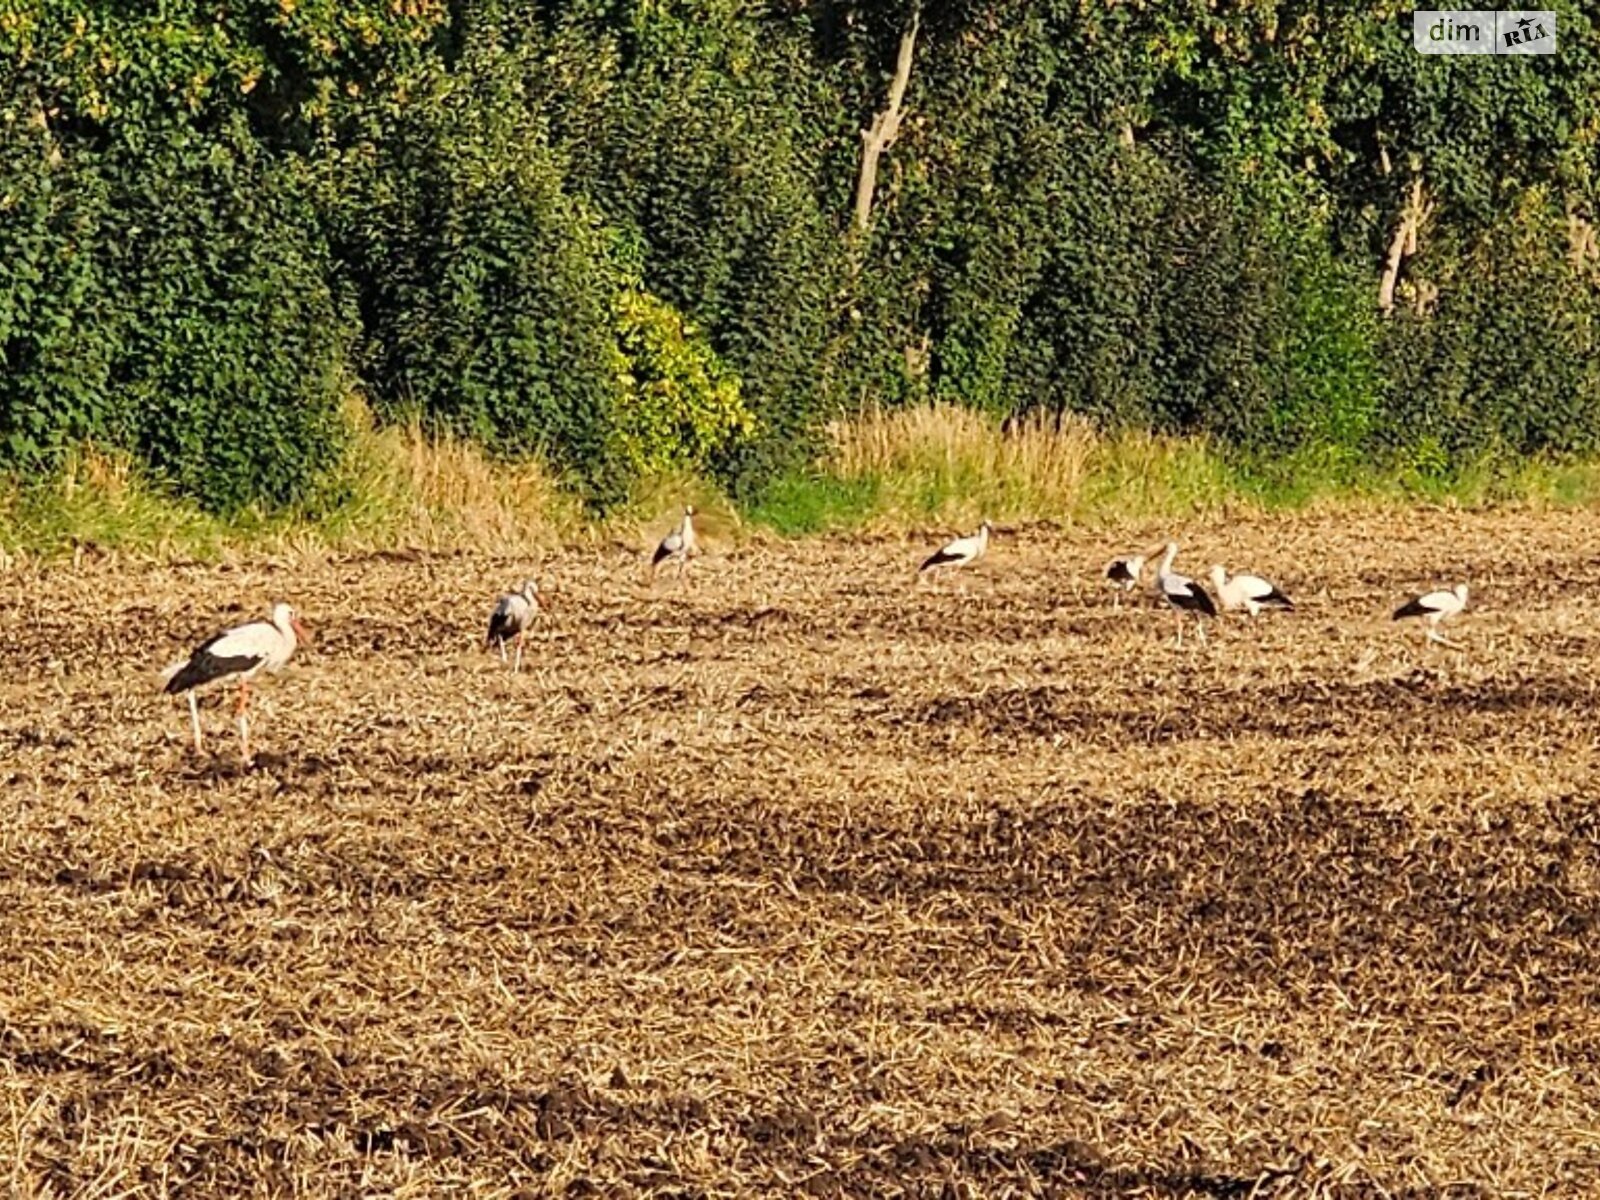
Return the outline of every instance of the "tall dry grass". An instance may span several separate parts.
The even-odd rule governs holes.
[[[541,463],[500,464],[460,438],[428,434],[415,424],[375,430],[369,426],[355,430],[344,461],[322,489],[299,510],[271,516],[248,510],[223,520],[172,496],[146,476],[129,455],[86,448],[71,453],[59,473],[47,481],[0,484],[0,551],[51,555],[84,547],[165,557],[219,558],[250,549],[271,552],[384,549],[466,549],[509,553],[571,537],[587,528],[581,505]]]
[[[1137,517],[1191,512],[1215,506],[1229,495],[1227,471],[1219,456],[1204,442],[1139,433],[1101,434],[1083,417],[1037,413],[1007,424],[950,403],[893,410],[871,409],[856,418],[834,422],[828,429],[828,447],[819,466],[823,477],[854,486],[871,508],[871,519],[889,523],[936,518],[960,522],[986,517],[999,520],[1066,519],[1098,515]]]
[[[624,500],[602,516],[590,511],[558,475],[537,458],[512,463],[493,460],[474,444],[446,433],[431,432],[413,422],[374,431],[368,423],[354,440],[343,498],[318,524],[322,537],[341,547],[384,548],[398,545],[432,550],[467,549],[516,554],[526,547],[608,540],[631,544],[651,544],[677,522],[686,503],[695,506],[700,532],[713,537],[736,537],[744,526],[737,511],[720,490],[703,479],[677,474],[640,479]]]
[[[581,503],[563,487],[558,476],[537,460],[509,463],[492,461],[478,446],[448,434],[428,432],[415,422],[379,430],[363,429],[354,440],[337,501],[317,523],[322,538],[340,547],[384,548],[397,545],[425,549],[469,548],[495,552],[514,552],[530,544],[552,543],[580,532],[585,525]]]
[[[1095,433],[1079,421],[1050,422],[1041,416],[1026,419],[1007,432],[979,413],[945,403],[891,411],[873,408],[854,420],[836,422],[829,427],[829,449],[823,467],[845,479],[876,479],[887,516],[897,512],[925,513],[954,503],[998,517],[1014,516],[1020,511],[1064,509],[1075,504],[1085,482],[1096,441]]]
[[[781,479],[744,510],[706,480],[679,476],[639,480],[627,501],[599,518],[543,462],[497,462],[470,442],[409,423],[378,429],[360,402],[351,400],[349,451],[321,492],[298,511],[270,516],[249,511],[225,520],[209,516],[153,485],[128,455],[83,448],[47,481],[0,483],[0,567],[18,551],[48,556],[87,546],[161,557],[389,549],[468,550],[506,554],[582,541],[648,546],[678,520],[683,503],[695,504],[702,532],[717,540],[740,539],[754,528],[784,535],[859,529],[1045,520],[1116,523],[1179,519],[1231,509],[1406,506],[1422,501],[1475,507],[1512,502],[1561,507],[1591,503],[1600,493],[1600,467],[1536,463],[1466,472],[1424,485],[1376,472],[1357,480],[1319,470],[1314,460],[1270,464],[1269,472],[1253,472],[1202,439],[1098,431],[1080,417],[1036,414],[1008,424],[951,403],[868,411],[828,426],[822,451],[809,469]]]
[[[630,499],[600,520],[554,471],[536,459],[513,463],[495,460],[469,441],[410,422],[377,429],[360,403],[352,402],[346,415],[352,432],[345,457],[317,493],[296,511],[272,515],[247,510],[223,520],[169,494],[139,469],[132,456],[86,448],[71,453],[60,472],[46,481],[0,481],[0,567],[18,553],[46,557],[85,548],[158,557],[225,558],[248,552],[303,554],[390,549],[463,550],[516,555],[536,547],[611,539],[641,544],[665,531],[689,502],[703,514],[702,528],[713,536],[738,534],[743,523],[721,492],[703,481],[681,478],[644,480]]]
[[[189,505],[167,498],[143,478],[131,455],[84,445],[68,454],[60,470],[48,479],[0,482],[0,565],[8,565],[17,551],[80,551],[85,548],[138,551],[164,557],[180,554],[215,554],[229,536],[226,526]]]

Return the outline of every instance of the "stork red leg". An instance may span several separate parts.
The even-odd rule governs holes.
[[[247,767],[252,762],[252,758],[249,742],[249,733],[247,711],[249,700],[249,681],[241,682],[236,714],[241,744],[242,761]]]
[[[251,759],[248,722],[251,678],[259,672],[275,673],[293,657],[298,642],[309,640],[292,605],[280,603],[273,607],[271,620],[250,622],[212,637],[197,648],[187,662],[164,673],[166,677],[164,691],[168,694],[188,693],[192,728],[197,754],[204,746],[195,691],[211,685],[239,685],[235,712],[242,749],[247,765]]]

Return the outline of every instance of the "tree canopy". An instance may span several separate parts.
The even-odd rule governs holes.
[[[859,406],[944,398],[1006,416],[1043,408],[1161,430],[1206,432],[1247,453],[1390,461],[1435,471],[1484,453],[1585,453],[1600,449],[1599,254],[1596,243],[1600,42],[1586,8],[1560,5],[1554,56],[1423,56],[1412,49],[1409,7],[1260,0],[1014,0],[832,4],[786,0],[0,0],[0,446],[0,466],[35,471],[86,440],[131,451],[158,477],[217,510],[296,502],[338,458],[352,390],[385,419],[419,416],[506,455],[541,454],[602,503],[642,470],[689,466],[751,490],[796,461],[823,420]]]

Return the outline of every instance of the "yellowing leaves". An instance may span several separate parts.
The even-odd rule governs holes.
[[[630,289],[619,294],[614,307],[623,359],[619,364],[618,393],[612,407],[609,440],[613,453],[637,474],[703,467],[710,458],[753,434],[757,425],[741,394],[739,381],[698,330],[670,305],[646,292]]]

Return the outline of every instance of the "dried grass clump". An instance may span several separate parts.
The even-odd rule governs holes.
[[[892,410],[871,408],[859,417],[830,424],[823,470],[845,480],[874,480],[878,487],[879,517],[889,520],[932,516],[969,522],[981,515],[997,519],[1065,514],[1076,506],[1097,439],[1091,428],[1080,420],[1033,414],[1002,431],[1000,423],[972,410],[946,403]]]
[[[345,546],[403,546],[432,549],[469,549],[515,553],[534,544],[549,544],[583,527],[581,504],[543,463],[535,459],[512,463],[493,461],[481,448],[447,432],[426,430],[415,421],[375,430],[359,405],[352,404],[354,443],[332,508],[314,528],[330,543]]]
[[[868,485],[858,493],[877,523],[908,524],[933,519],[966,525],[983,517],[1005,521],[1093,519],[1131,520],[1211,511],[1239,495],[1224,460],[1203,440],[1165,437],[1142,432],[1100,433],[1086,420],[1073,415],[1036,412],[1005,424],[955,404],[935,404],[896,410],[870,409],[860,416],[830,424],[821,474],[844,485]]]
[[[62,552],[91,546],[102,552],[132,551],[145,556],[167,557],[214,552],[227,538],[223,523],[167,496],[146,480],[129,454],[87,445],[69,451],[59,471],[47,479],[0,479],[0,563],[11,559],[11,549],[49,547]]]

